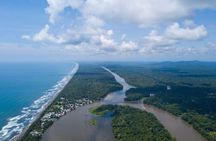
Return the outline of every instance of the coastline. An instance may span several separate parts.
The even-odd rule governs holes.
[[[177,137],[178,141],[184,141],[189,139],[195,140],[204,141],[206,140],[202,138],[198,132],[194,132],[194,129],[191,127],[187,125],[184,125],[187,123],[182,124],[183,120],[179,119],[178,117],[174,117],[169,113],[163,114],[167,111],[159,111],[161,112],[157,112],[157,118],[160,122],[165,128],[170,127],[168,128],[169,133],[173,136],[171,137]],[[66,133],[67,134],[67,137],[71,137],[77,134],[71,134],[71,132],[73,128],[64,121],[64,119],[67,119],[67,122],[71,120],[71,114],[72,114],[77,110],[70,112],[66,115],[62,117],[53,123],[55,125],[53,126],[52,126],[42,134],[46,137],[44,140],[47,139],[52,139],[54,138],[49,138],[50,134],[52,137],[57,134],[56,133],[56,130],[60,138],[62,137],[62,139]],[[145,109],[145,107],[142,102],[137,105],[136,106],[136,102],[132,104],[132,108],[133,107],[144,110],[149,112],[149,110],[151,111],[155,109]],[[115,95],[124,94],[120,92],[122,92],[125,90],[124,87],[119,91],[113,91],[109,93],[107,93],[108,98],[109,96],[110,95]],[[101,104],[106,104],[106,102],[111,102],[111,104],[114,102],[110,101],[103,101],[107,98],[105,97],[98,102]],[[185,134],[185,135],[182,139],[182,135],[178,127],[181,127]],[[164,118],[165,119],[167,119],[167,115],[170,120],[169,116],[170,117],[172,122],[170,123],[166,120],[164,122]],[[125,105],[131,106],[130,103],[120,103],[120,105]],[[69,129],[70,133],[67,132],[67,133],[63,130],[64,128]],[[177,127],[172,125],[176,125],[176,124],[172,124],[172,123],[176,123],[176,121],[178,121],[177,124]],[[73,132],[81,131],[76,128],[77,129]],[[88,108],[88,105],[85,105],[80,108],[87,106]],[[124,84],[124,81],[118,81],[122,83],[123,82]],[[97,102],[95,100],[93,104]],[[161,117],[158,119],[159,115]],[[113,97],[111,98],[115,98],[117,97]],[[69,125],[66,127],[64,126]],[[173,131],[173,132],[169,132],[171,131]],[[87,133],[88,134],[92,132]]]
[[[174,133],[172,133],[177,135],[174,135],[179,137],[176,139],[181,139],[178,141],[181,141],[182,138],[180,134],[179,135],[179,130],[177,133],[176,129],[178,128],[171,126],[172,128],[169,129],[174,131]],[[107,93],[107,97],[110,94],[116,93],[119,94],[124,94],[120,92],[124,92],[127,88],[128,87],[123,87],[123,89],[119,91],[113,91],[115,92],[111,91],[110,93]],[[193,131],[192,134],[184,134],[187,136],[183,138],[183,140],[187,139],[188,136],[194,138],[194,137],[191,136],[196,136],[195,138],[200,138],[196,135],[198,134],[196,132],[195,135]],[[63,121],[60,119],[63,118],[63,119],[67,117],[68,117],[67,112],[66,115],[63,115],[58,119],[53,122],[53,124],[59,123],[59,121]],[[164,112],[160,113],[162,114],[161,117],[162,121],[164,118],[164,116],[165,118],[167,114],[164,114]],[[176,120],[175,118],[171,118],[174,120],[170,123],[175,123],[174,125],[177,123],[175,122]],[[103,103],[103,102],[105,98],[104,98],[99,101],[99,102]],[[84,104],[79,106],[82,107],[86,105],[87,105],[89,104]],[[45,130],[46,131],[42,133],[42,137],[46,132],[47,130]],[[71,111],[68,112],[70,116],[70,113],[74,111],[75,110]],[[119,82],[123,83],[126,81],[120,81]],[[179,125],[183,125],[180,121]],[[52,129],[53,126],[48,126]],[[97,101],[91,101],[94,103]],[[184,131],[185,127],[183,127],[183,131]],[[127,86],[129,85],[125,85],[123,86]],[[165,120],[166,126],[167,124]],[[189,129],[189,127],[186,128],[186,129],[188,128]],[[187,132],[188,130],[185,130]],[[143,102],[142,105],[143,107]],[[108,100],[107,102],[109,102]],[[169,123],[168,125],[170,125]],[[48,128],[48,132],[49,130]],[[199,140],[201,139],[197,139]]]
[[[29,141],[30,140],[41,140],[42,137],[47,130],[48,128],[52,127],[53,124],[57,122],[63,117],[67,116],[69,113],[73,112],[78,108],[82,107],[99,102],[110,93],[114,91],[122,90],[122,86],[115,81],[115,79],[114,79],[110,81],[110,77],[114,77],[99,67],[94,66],[89,68],[88,64],[86,65],[82,65],[79,70],[80,73],[74,78],[73,83],[68,82],[70,83],[62,90],[62,95],[58,95],[57,99],[54,99],[46,108],[37,118],[22,134],[17,140]],[[89,71],[86,72],[86,67],[90,69],[92,74],[92,70],[96,72],[97,76],[93,78],[95,78],[95,83],[88,81],[89,79],[86,75],[87,73],[91,78],[92,76],[93,75],[89,75]],[[86,87],[89,87],[90,91],[93,91],[88,94],[85,94],[85,91]],[[99,87],[97,91],[96,92],[94,87],[99,83]],[[73,97],[67,97],[72,93],[70,92],[74,93]],[[81,91],[76,91],[77,85]],[[80,83],[85,84],[87,85],[80,85]],[[82,77],[82,75],[85,75],[85,76],[86,77]],[[90,88],[89,85],[90,85],[92,86]],[[106,81],[104,81],[105,78]],[[102,79],[103,81],[101,82]],[[73,86],[70,85],[72,84]],[[69,88],[74,88],[72,89]]]
[[[18,141],[21,140],[24,135],[25,135],[28,130],[32,125],[35,122],[41,117],[48,107],[52,104],[62,91],[65,87],[70,81],[77,72],[79,68],[79,64],[77,63],[76,62],[73,68],[70,73],[61,80],[61,81],[67,78],[68,77],[69,77],[63,87],[57,91],[54,95],[56,95],[42,108],[42,112],[41,110],[36,117],[30,122],[28,126],[25,127],[19,135],[15,136],[10,140],[14,141]]]

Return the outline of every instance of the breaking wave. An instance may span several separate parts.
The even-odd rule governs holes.
[[[9,119],[8,120],[7,124],[0,130],[0,140],[3,141],[10,141],[12,140],[23,131],[23,129],[31,124],[35,119],[49,104],[59,93],[72,78],[79,68],[79,64],[76,63],[71,72],[61,80],[56,83],[58,84],[55,85],[50,89],[44,92],[44,95],[40,97],[40,98],[36,100],[28,107],[24,107],[21,112],[20,115],[18,115]]]

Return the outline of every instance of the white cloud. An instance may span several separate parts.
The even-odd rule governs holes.
[[[127,51],[125,52],[130,51],[135,51],[139,48],[138,47],[137,43],[136,43],[132,41],[128,41],[130,42],[123,41],[120,46],[120,50],[123,51]]]
[[[179,23],[175,23],[173,24],[167,28],[165,32],[166,32],[165,34],[170,38],[171,38],[179,40],[197,40],[202,38],[206,36],[207,36],[207,32],[205,27],[203,26],[205,25],[196,26],[192,28],[188,27],[180,27]]]
[[[157,31],[153,30],[152,30],[148,36],[145,36],[143,42],[145,47],[146,46],[168,46],[172,45],[176,43],[176,40],[175,40],[168,38],[164,35],[160,35]]]
[[[48,5],[49,5],[46,9],[46,11],[49,15],[50,16],[49,19],[50,22],[53,23],[55,22],[61,12],[63,12],[65,8],[69,7],[73,9],[75,9],[80,8],[81,4],[82,6],[83,0],[47,0]]]
[[[107,33],[108,37],[109,36],[113,35],[113,30],[108,30]]]
[[[107,20],[112,20],[120,22],[124,22],[135,23],[141,26],[150,26],[153,24],[163,23],[169,21],[173,21],[177,20],[181,18],[187,17],[193,14],[194,10],[209,8],[215,8],[216,4],[216,1],[210,0],[203,1],[201,0],[161,0],[160,1],[156,0],[86,0],[83,7],[84,7],[82,10],[85,15],[95,15]]]
[[[22,38],[23,39],[30,40],[32,38],[28,35],[22,35],[21,39]]]
[[[88,16],[86,16],[85,19],[85,24],[93,28],[96,28],[101,27],[105,24],[103,20],[97,17],[90,15]]]
[[[108,48],[115,46],[115,41],[112,39],[110,39],[106,37],[103,35],[102,34],[99,38],[99,40],[101,44],[102,47],[105,48],[110,47]]]
[[[105,20],[111,20],[113,21],[135,23],[141,26],[150,26],[153,24],[163,23],[169,21],[174,21],[180,18],[184,18],[192,15],[195,10],[199,10],[209,8],[216,8],[216,1],[212,0],[189,0],[191,1],[185,0],[159,0],[161,1],[155,0],[132,0],[134,1],[128,0],[47,0],[48,6],[46,10],[50,17],[50,22],[54,23],[58,17],[60,13],[64,11],[65,8],[69,7],[77,10],[81,13],[86,16],[90,15],[94,16],[99,17]]]
[[[31,40],[35,42],[39,42],[43,43],[46,42],[60,44],[65,42],[65,39],[60,36],[54,36],[53,34],[49,33],[50,27],[48,24],[46,25],[45,26],[45,27],[41,29],[38,33],[36,33],[33,35],[32,36],[28,35],[24,35],[23,34],[22,39]]]
[[[195,24],[191,24],[193,22],[190,22],[190,24],[183,24],[185,25],[181,27],[179,23],[174,23],[166,28],[164,32],[162,33],[157,32],[159,31],[153,30],[152,30],[148,36],[145,36],[143,42],[144,46],[153,46],[151,47],[157,46],[161,46],[161,47],[174,45],[175,44],[181,41],[199,40],[207,36],[207,32],[205,27],[202,25],[196,26]]]
[[[47,42],[45,41],[53,42],[57,42],[57,39],[51,34],[49,34],[49,29],[50,29],[49,25],[44,25],[46,26],[42,29],[41,30],[40,32],[35,34],[36,35],[33,35],[31,39],[36,42]]]
[[[72,50],[74,52],[91,54],[120,53],[135,52],[143,54],[151,54],[159,52],[167,53],[170,52],[192,52],[194,48],[180,49],[174,46],[182,41],[192,41],[201,39],[207,36],[207,32],[204,25],[197,25],[191,20],[186,20],[181,24],[174,22],[181,18],[185,18],[192,15],[194,11],[198,9],[213,8],[216,6],[216,2],[209,0],[204,1],[200,0],[159,0],[115,0],[47,0],[48,4],[46,11],[49,15],[49,21],[54,24],[51,26],[55,27],[55,23],[60,15],[68,7],[77,11],[79,16],[72,20],[79,20],[74,22],[72,26],[66,25],[67,29],[63,30],[59,33],[55,35],[51,33],[49,25],[47,25],[40,31],[32,36],[26,35],[22,36],[23,39],[28,39],[38,42],[47,42],[57,44],[66,49]],[[136,25],[136,28],[140,26],[144,26],[149,29],[154,29],[154,25],[158,25],[162,24],[163,26],[168,25],[165,29],[154,30],[146,36],[145,36],[141,42],[133,41],[128,36],[126,41],[126,35],[130,30],[126,29],[126,34],[122,34],[118,42],[115,38],[114,31],[107,27],[113,27],[108,25],[107,21],[115,24],[124,23],[131,23]],[[142,28],[141,30],[146,30]]]

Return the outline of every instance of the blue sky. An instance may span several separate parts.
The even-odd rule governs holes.
[[[23,33],[27,32],[31,33],[32,32],[37,32],[42,26],[48,22],[48,15],[45,14],[44,9],[47,5],[47,2],[42,0],[43,1],[31,0],[13,0],[13,2],[6,0],[1,0],[0,5],[0,14],[1,20],[0,24],[1,42],[5,42],[20,41],[21,37]]]
[[[84,60],[133,61],[160,61],[169,60],[173,61],[180,60],[193,60],[216,61],[216,43],[215,39],[216,29],[216,2],[213,0],[208,0],[204,1],[200,0],[159,0],[136,0],[132,1],[128,0],[39,0],[13,0],[13,2],[6,0],[0,0],[0,32],[1,36],[0,41],[0,61],[53,61],[76,60]]]

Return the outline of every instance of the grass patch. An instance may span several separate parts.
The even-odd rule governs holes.
[[[97,124],[97,120],[94,119],[89,121],[89,125],[94,126],[98,125]]]

